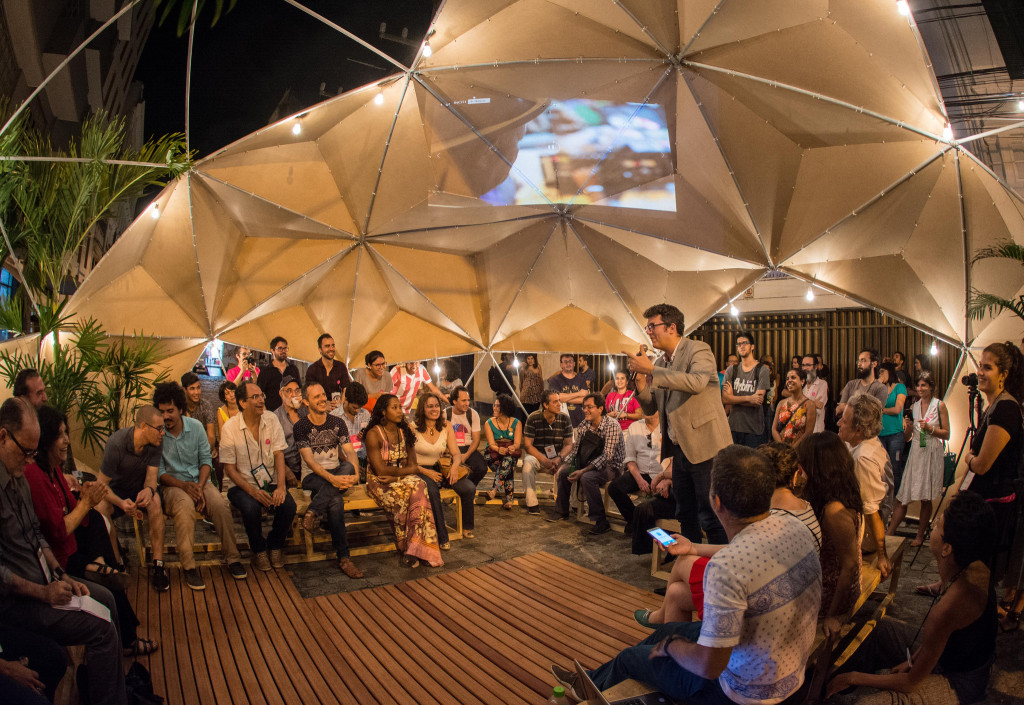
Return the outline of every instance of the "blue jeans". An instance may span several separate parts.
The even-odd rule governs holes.
[[[321,518],[326,518],[328,526],[332,539],[332,544],[336,551],[339,560],[349,556],[349,548],[347,542],[344,511],[344,496],[345,490],[339,490],[326,479],[313,472],[301,481],[303,489],[310,491],[312,496],[308,509]],[[343,461],[340,465],[332,474],[339,475],[354,474],[355,470],[348,461]]]
[[[702,528],[710,544],[728,544],[728,536],[711,508],[709,496],[712,459],[696,464],[691,463],[678,445],[671,444],[673,455],[673,468],[672,475],[674,492],[677,505],[676,518],[680,523],[680,533],[695,543],[702,543]]]
[[[268,550],[278,550],[283,549],[297,509],[294,499],[287,492],[284,503],[273,509],[273,526],[265,539],[262,533],[262,512],[265,507],[241,488],[236,486],[230,488],[227,493],[229,501],[241,514],[244,527],[253,553],[261,553]],[[272,494],[276,485],[271,485],[269,490]]]
[[[688,671],[680,666],[670,656],[651,660],[650,655],[655,645],[670,635],[676,634],[689,641],[695,642],[700,634],[701,622],[684,622],[660,625],[654,632],[638,645],[623,650],[612,660],[588,673],[598,689],[603,691],[627,679],[637,680],[653,687],[675,700],[684,701],[689,705],[735,705],[722,690],[717,680],[709,680]]]
[[[734,444],[740,445],[756,449],[756,448],[764,443],[764,434],[760,433],[752,433],[731,431]]]
[[[902,477],[906,460],[906,444],[904,435],[901,431],[897,433],[884,436],[878,436],[879,440],[887,452],[893,468],[895,492],[898,492],[902,481]]]

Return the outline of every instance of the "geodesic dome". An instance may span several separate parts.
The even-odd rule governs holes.
[[[381,348],[391,361],[491,350],[616,352],[644,339],[642,310],[663,300],[681,307],[692,330],[767,272],[777,269],[895,316],[961,347],[1003,337],[1004,323],[968,322],[964,306],[972,284],[1007,297],[1024,287],[1021,269],[997,261],[969,265],[972,252],[1008,237],[1024,244],[1024,202],[951,135],[933,74],[913,22],[898,13],[893,0],[619,0],[450,0],[443,4],[415,61],[389,77],[269,126],[205,158],[185,177],[167,187],[97,266],[70,304],[81,317],[95,316],[111,331],[143,332],[167,340],[169,355],[194,356],[213,337],[262,349],[274,334],[290,339],[292,356],[315,360],[318,333],[333,333],[342,359],[360,364],[365,351]]]

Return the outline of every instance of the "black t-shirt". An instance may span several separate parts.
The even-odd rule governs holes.
[[[1024,431],[1021,407],[1012,397],[1007,396],[997,400],[987,417],[983,418],[972,444],[971,450],[975,455],[980,451],[989,426],[999,426],[1009,434],[1010,438],[989,469],[984,475],[976,475],[969,488],[986,499],[1005,497],[1014,492],[1014,482],[1020,474],[1024,441]]]
[[[265,401],[265,407],[267,411],[274,411],[283,404],[280,395],[280,383],[284,376],[292,376],[298,384],[302,386],[302,379],[297,367],[290,360],[283,374],[272,363],[260,368],[257,384],[264,393]]]

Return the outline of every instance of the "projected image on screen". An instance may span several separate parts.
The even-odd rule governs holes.
[[[551,102],[548,109],[527,124],[511,171],[505,181],[481,197],[494,205],[520,205],[550,202],[581,204],[600,203],[604,205],[655,210],[675,211],[674,185],[670,178],[672,171],[671,148],[664,109],[658,105],[577,99]]]

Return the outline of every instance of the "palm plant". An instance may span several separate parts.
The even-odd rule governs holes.
[[[207,4],[206,0],[181,0],[177,20],[177,33],[179,37],[185,34],[193,20],[193,10],[196,17],[201,14]],[[235,6],[238,0],[212,0],[213,8],[213,16],[210,23],[211,27],[216,25],[223,13],[230,12]],[[168,18],[179,3],[178,0],[157,0],[157,4],[163,2],[164,8],[159,18],[159,23],[163,24]]]
[[[967,314],[970,319],[977,320],[989,316],[994,316],[1003,311],[1009,311],[1024,320],[1024,295],[1018,296],[1016,300],[1004,298],[996,295],[984,292],[972,287],[971,294],[967,304]],[[971,261],[972,265],[982,260],[989,259],[1004,259],[1016,262],[1024,266],[1024,247],[1012,240],[1002,240],[992,246],[978,250]]]

